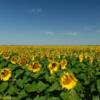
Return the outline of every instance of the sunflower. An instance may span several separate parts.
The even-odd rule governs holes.
[[[18,62],[19,65],[24,65],[28,64],[28,58],[23,56],[20,56]]]
[[[60,61],[60,65],[61,69],[66,69],[66,67],[68,63],[66,59],[64,59]]]
[[[94,59],[93,56],[89,56],[89,63],[92,64]]]
[[[11,70],[7,68],[5,68],[1,70],[0,75],[0,79],[4,81],[6,81],[10,79],[11,75]]]
[[[10,58],[10,52],[9,51],[6,51],[2,52],[2,54],[3,58],[8,59]]]
[[[33,63],[28,65],[28,69],[31,71],[36,72],[40,71],[41,67],[41,65],[37,62],[33,62]]]
[[[82,62],[83,62],[84,56],[82,52],[79,56],[79,61]]]
[[[31,59],[31,61],[34,61],[35,60],[35,56],[32,56]]]
[[[48,61],[50,62],[54,61],[54,56],[50,56],[52,55],[48,56]]]
[[[17,64],[19,59],[19,57],[17,56],[12,56],[10,60],[12,64]]]
[[[51,62],[48,66],[48,68],[51,74],[53,74],[53,73],[58,71],[59,67],[59,64],[56,62]]]
[[[68,90],[72,89],[76,86],[77,82],[77,80],[73,74],[71,73],[67,73],[69,72],[66,73],[62,76],[60,78],[60,84],[62,87],[63,88],[68,89]]]

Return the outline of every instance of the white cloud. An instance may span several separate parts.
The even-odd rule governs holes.
[[[42,8],[34,8],[29,11],[32,13],[38,13],[42,12]]]
[[[76,36],[80,33],[76,32],[70,32],[68,33],[63,33],[66,35],[72,36]]]
[[[70,36],[76,36],[80,33],[76,32],[65,32],[67,33],[62,32],[58,33],[60,32],[56,33],[58,32],[45,32],[45,34],[49,35],[53,35],[58,34]]]
[[[77,32],[72,32],[74,33],[70,33],[70,35],[75,36],[79,35],[78,34]]]
[[[50,35],[54,35],[56,33],[52,32],[45,32],[45,34]]]

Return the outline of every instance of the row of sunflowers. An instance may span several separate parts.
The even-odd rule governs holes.
[[[0,100],[99,100],[100,98],[100,47],[83,47],[77,48],[73,47],[60,48],[62,47],[56,48],[50,48],[46,47],[42,48],[26,47],[15,47],[11,46],[13,47],[5,47],[1,48],[0,55]]]

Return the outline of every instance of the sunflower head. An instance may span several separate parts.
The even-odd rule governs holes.
[[[34,61],[35,60],[35,56],[32,56],[31,59],[31,61]]]
[[[28,58],[23,56],[19,57],[18,65],[19,64],[20,65],[24,65],[28,64]]]
[[[19,59],[19,57],[17,56],[12,56],[11,59],[10,59],[12,64],[17,64]]]
[[[9,59],[10,57],[10,52],[9,51],[6,51],[2,52],[2,56],[6,59]]]
[[[40,71],[41,67],[41,66],[38,62],[34,62],[34,63],[28,65],[28,69],[31,71],[36,72]]]
[[[82,52],[79,56],[79,61],[82,62],[83,62],[84,56]]]
[[[48,59],[49,63],[50,62],[54,61],[54,57],[53,56],[49,56]]]
[[[62,76],[61,76],[60,80],[60,84],[62,87],[63,88],[68,89],[68,90],[72,89],[76,86],[77,82],[77,80],[73,74],[71,73],[66,73]]]
[[[7,68],[5,68],[1,70],[0,75],[0,79],[4,81],[6,81],[10,79],[11,75],[11,70]]]
[[[94,59],[93,56],[89,56],[89,63],[92,64]]]
[[[48,67],[49,70],[52,75],[53,73],[58,71],[59,67],[59,64],[57,62],[53,62],[49,64]]]
[[[60,61],[60,65],[61,69],[66,69],[66,67],[68,63],[66,59]]]

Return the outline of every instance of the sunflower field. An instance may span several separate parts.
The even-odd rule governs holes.
[[[0,46],[0,100],[100,100],[100,46],[53,46],[23,46]]]

